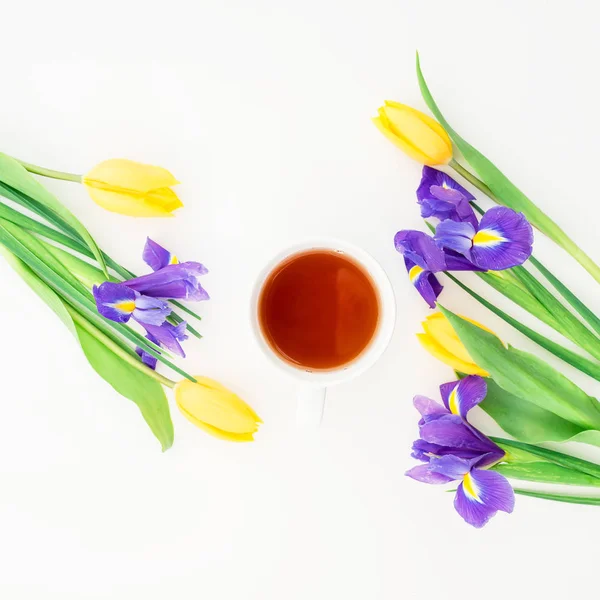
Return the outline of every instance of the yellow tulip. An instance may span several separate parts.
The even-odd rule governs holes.
[[[262,421],[249,405],[235,394],[217,382],[208,378],[195,376],[196,383],[186,379],[177,383],[174,389],[176,402],[183,415],[191,422],[208,433],[223,440],[238,442],[244,442],[253,441],[253,436]]]
[[[378,110],[379,116],[373,118],[373,122],[385,136],[412,158],[423,164],[432,166],[448,163],[452,157],[452,145],[449,136],[439,123],[427,115],[406,105],[391,101],[385,101],[385,105]]]
[[[488,373],[474,362],[448,320],[440,311],[429,316],[422,324],[425,333],[417,334],[418,339],[424,348],[436,358],[458,371],[467,374],[478,375],[486,377]],[[463,318],[488,332],[495,334],[485,326],[473,320],[463,316]]]
[[[86,187],[92,199],[99,205],[107,210],[134,217],[161,217],[172,216],[173,211],[183,206],[181,201],[171,187],[179,183],[170,172],[163,168],[139,163],[124,159],[111,159],[100,163],[82,177],[82,182]]]

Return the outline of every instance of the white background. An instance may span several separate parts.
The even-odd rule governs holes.
[[[597,97],[599,41],[596,2],[344,0],[84,1],[55,1],[4,4],[2,20],[1,150],[40,165],[82,173],[107,157],[126,157],[167,167],[183,182],[179,190],[186,207],[173,220],[134,220],[104,212],[75,184],[51,182],[47,184],[86,224],[104,248],[134,270],[142,271],[141,250],[147,234],[186,259],[200,260],[212,270],[204,281],[213,299],[201,306],[203,341],[190,340],[185,369],[219,379],[250,402],[266,421],[253,445],[230,445],[206,436],[173,409],[176,444],[164,455],[134,407],[95,375],[66,329],[4,262],[0,262],[0,304],[2,308],[0,455],[0,597],[12,600],[163,599],[252,600],[412,599],[596,597],[600,509],[518,498],[514,515],[499,514],[483,531],[469,528],[453,510],[451,494],[404,478],[418,419],[410,400],[418,392],[436,397],[438,384],[451,379],[451,371],[428,356],[413,337],[428,309],[410,286],[391,239],[399,228],[422,227],[414,196],[421,169],[378,134],[369,119],[386,97],[422,108],[414,71],[414,53],[418,47],[430,86],[453,126],[494,160],[598,260],[598,155],[600,132]],[[247,319],[250,285],[266,259],[286,245],[320,234],[345,238],[372,253],[388,271],[397,295],[399,317],[390,349],[371,371],[353,382],[331,390],[324,424],[317,436],[300,436],[294,425],[294,386],[255,350]],[[597,286],[575,263],[538,236],[536,252],[598,311]],[[449,285],[442,298],[449,307],[479,319],[521,348],[534,347]],[[577,380],[594,395],[600,388],[581,376]],[[491,423],[479,414],[476,421],[492,432]],[[525,314],[497,299],[521,319]]]

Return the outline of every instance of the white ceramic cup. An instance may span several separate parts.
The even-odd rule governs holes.
[[[277,254],[261,271],[255,283],[251,300],[251,322],[256,339],[261,349],[274,366],[295,379],[298,383],[297,398],[297,421],[300,426],[319,427],[324,412],[326,392],[327,387],[351,380],[362,373],[375,363],[385,350],[391,338],[395,324],[396,304],[392,286],[384,270],[375,259],[359,247],[340,240],[323,238],[294,245]],[[349,257],[361,266],[370,275],[379,296],[379,318],[376,331],[370,343],[357,358],[347,364],[332,370],[316,370],[292,365],[283,359],[271,348],[260,327],[258,307],[261,292],[266,281],[275,268],[293,255],[313,250],[324,250],[333,251]]]

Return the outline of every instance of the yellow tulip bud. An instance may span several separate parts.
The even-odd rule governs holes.
[[[107,210],[134,217],[161,217],[172,216],[173,211],[183,206],[181,201],[171,187],[179,183],[170,172],[163,168],[147,165],[124,159],[110,159],[99,164],[82,178],[82,182],[86,187],[92,199],[99,205]]]
[[[436,358],[458,371],[466,374],[479,375],[485,377],[490,375],[478,366],[474,362],[446,317],[440,312],[436,312],[427,317],[422,324],[425,333],[417,334],[418,339],[424,348]],[[462,318],[483,329],[495,335],[495,334],[482,324],[463,316]]]
[[[423,164],[432,166],[448,163],[452,157],[452,145],[449,136],[440,124],[427,115],[406,105],[391,101],[385,101],[385,105],[378,110],[380,116],[373,118],[373,122],[385,136],[412,158]]]
[[[186,379],[177,383],[174,389],[176,402],[183,415],[191,422],[213,436],[229,441],[242,442],[253,441],[253,436],[262,421],[249,405],[235,394],[217,382],[208,378],[195,376],[196,383]]]

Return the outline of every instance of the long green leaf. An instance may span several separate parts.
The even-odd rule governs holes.
[[[92,237],[82,223],[42,185],[17,161],[8,155],[0,153],[0,180],[10,187],[35,200],[56,214],[78,233],[92,252],[102,269],[108,277],[107,268],[100,250]]]
[[[535,445],[523,443],[518,441],[495,437],[490,438],[504,450],[509,452],[513,447],[518,450],[522,450],[548,461],[566,468],[582,472],[594,477],[600,480],[600,465],[589,461]]]
[[[506,348],[496,336],[465,320],[439,305],[440,310],[446,316],[475,363],[487,371],[500,387],[526,401],[531,402],[585,429],[600,430],[600,407],[598,401],[590,396],[555,369],[534,355],[510,347]]]
[[[571,469],[555,464],[547,462],[531,462],[526,463],[521,463],[499,464],[491,468],[507,478],[542,483],[549,483],[565,485],[600,487],[600,479],[579,471]]]
[[[542,499],[551,500],[560,502],[584,505],[589,505],[600,506],[600,497],[590,497],[576,496],[561,494],[534,491],[514,488],[514,492],[520,495]]]
[[[542,347],[584,373],[600,381],[600,364],[580,355],[549,339],[523,324],[489,302],[487,300],[471,289],[450,273],[446,272],[445,274],[460,287],[480,303],[519,331]]]
[[[450,136],[466,160],[490,189],[497,201],[519,212],[523,212],[529,221],[541,231],[575,258],[596,280],[600,283],[600,267],[578,247],[572,239],[549,217],[508,179],[492,162],[460,136],[448,123],[439,109],[426,83],[421,70],[419,58],[417,53],[416,69],[421,93],[428,107]]]
[[[174,438],[174,432],[167,400],[162,386],[157,382],[122,360],[83,328],[76,323],[76,329],[81,346],[88,360],[97,373],[111,385],[117,392],[136,403],[149,427],[160,442],[164,451],[172,446]]]
[[[583,303],[578,297],[538,260],[531,255],[530,261],[561,295],[582,317],[599,335],[600,333],[600,318]]]
[[[143,370],[143,365],[139,362],[142,369],[135,367],[120,355],[111,350],[101,340],[106,340],[98,330],[88,323],[85,328],[85,320],[80,316],[78,324],[73,321],[73,310],[61,300],[59,296],[24,263],[7,250],[4,246],[0,246],[0,250],[13,268],[42,300],[47,303],[50,307],[77,338],[88,360],[97,373],[102,377],[120,394],[135,402],[148,425],[161,444],[163,451],[171,447],[174,437],[174,433],[168,403],[162,386]],[[92,335],[95,329],[96,335]]]
[[[565,336],[597,359],[600,359],[600,339],[591,331],[558,299],[552,294],[526,269],[521,265],[510,270],[523,284],[526,288],[555,319],[558,325],[557,330]]]
[[[562,442],[567,441],[582,433],[585,429],[531,402],[525,401],[520,397],[510,393],[503,389],[492,379],[486,377],[487,387],[487,394],[485,400],[479,405],[504,431],[518,440],[534,444],[542,442]]]

